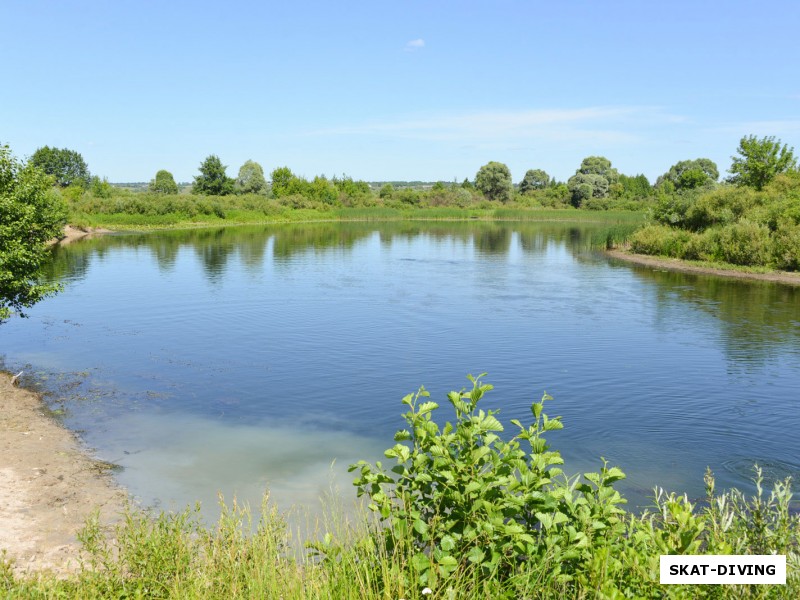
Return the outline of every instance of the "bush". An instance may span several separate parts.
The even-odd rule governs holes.
[[[772,258],[777,268],[785,270],[791,270],[795,271],[800,270],[800,224],[786,220],[779,224],[773,237],[772,250]]]
[[[685,231],[661,225],[649,225],[635,232],[630,239],[631,248],[634,252],[642,254],[666,256],[677,258],[689,259],[697,257],[697,246],[695,236],[690,232]]]
[[[764,265],[770,263],[771,245],[769,231],[766,226],[747,222],[741,222],[713,230],[713,238],[717,245],[717,259],[732,264],[746,266]]]
[[[481,411],[476,406],[492,387],[471,376],[472,390],[449,393],[448,398],[457,419],[440,429],[431,416],[439,404],[422,400],[430,395],[423,389],[402,399],[410,410],[403,416],[411,429],[396,432],[396,445],[384,453],[398,462],[388,473],[379,462],[374,466],[362,461],[349,468],[360,472],[355,482],[359,495],[369,495],[371,508],[386,522],[381,541],[393,552],[399,543],[407,543],[412,569],[420,584],[429,585],[453,573],[476,572],[483,577],[504,580],[533,564],[550,563],[555,581],[566,582],[590,559],[596,544],[622,533],[619,504],[625,502],[611,484],[625,477],[619,469],[603,467],[599,473],[586,473],[584,483],[562,477],[560,452],[550,450],[542,434],[563,428],[560,418],[551,419],[542,411],[549,395],[532,405],[533,423],[527,426],[516,420],[510,422],[519,430],[508,442],[497,435],[504,430],[495,410]]]

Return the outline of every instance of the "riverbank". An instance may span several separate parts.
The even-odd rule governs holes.
[[[10,374],[0,372],[0,554],[5,550],[7,557],[13,559],[15,573],[28,573],[49,569],[62,574],[78,569],[79,547],[76,535],[93,511],[100,510],[100,523],[110,524],[122,513],[127,496],[113,481],[109,472],[110,465],[91,458],[73,434],[59,424],[49,415],[40,395],[12,384]]]
[[[758,272],[738,269],[733,266],[728,268],[724,267],[712,266],[671,258],[637,254],[621,249],[606,250],[606,256],[655,269],[663,269],[680,272],[719,276],[740,279],[756,280],[787,285],[800,286],[800,273],[778,272]]]
[[[384,207],[296,208],[275,205],[268,210],[256,210],[226,206],[223,213],[197,214],[192,216],[182,213],[145,214],[121,212],[109,213],[72,211],[69,218],[72,227],[83,231],[114,230],[190,229],[204,227],[236,225],[265,225],[327,221],[334,222],[393,221],[520,221],[630,223],[644,223],[645,212],[613,210],[604,211],[578,210],[572,208],[556,209],[495,206],[461,208],[451,207],[403,208]]]
[[[56,244],[61,245],[67,245],[76,241],[85,239],[89,239],[96,236],[114,232],[112,230],[100,227],[79,227],[68,224],[63,227],[63,233],[61,237],[52,240],[47,244],[52,245]]]

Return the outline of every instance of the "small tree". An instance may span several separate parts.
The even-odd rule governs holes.
[[[78,152],[64,148],[60,149],[45,146],[36,150],[29,160],[31,164],[54,178],[56,183],[63,188],[72,185],[79,185],[84,188],[89,186],[91,177],[87,165],[83,158]]]
[[[532,191],[546,188],[550,182],[550,177],[544,170],[538,169],[529,169],[526,173],[523,179],[520,183],[519,188],[520,193],[524,194]]]
[[[46,296],[57,291],[58,285],[39,283],[40,267],[47,255],[46,241],[58,237],[66,220],[66,208],[63,202],[51,188],[51,178],[41,170],[29,163],[23,166],[13,156],[7,146],[0,146],[0,322],[7,319],[14,310],[24,317],[23,309],[31,306]]]
[[[733,162],[729,172],[733,175],[727,180],[737,185],[752,187],[761,191],[776,175],[798,169],[792,148],[782,144],[772,136],[759,139],[752,135],[741,138],[737,151],[740,155],[731,157]]]
[[[237,192],[242,193],[251,193],[258,194],[263,193],[266,189],[267,184],[265,178],[262,166],[258,163],[248,159],[240,168],[235,187]]]
[[[110,198],[112,195],[112,187],[105,176],[102,180],[97,176],[93,176],[91,179],[91,187],[90,187],[92,195],[97,198]]]
[[[234,188],[234,181],[226,175],[226,166],[222,164],[220,158],[215,155],[209,155],[201,164],[199,168],[201,174],[195,177],[194,181],[193,192],[208,195],[226,195],[232,193]]]
[[[480,168],[476,175],[475,187],[480,191],[490,200],[499,200],[503,202],[507,202],[511,199],[513,192],[513,187],[511,175],[507,166],[502,163],[491,161]]]
[[[177,194],[179,190],[172,174],[168,171],[162,169],[157,172],[155,178],[149,183],[149,189],[151,192],[163,194]]]

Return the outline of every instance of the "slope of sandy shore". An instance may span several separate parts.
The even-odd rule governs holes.
[[[754,273],[730,269],[723,269],[692,264],[678,259],[637,254],[622,249],[606,250],[607,256],[652,268],[669,270],[681,272],[711,275],[741,279],[751,279],[800,286],[800,273],[781,272],[763,273]]]
[[[15,563],[15,570],[19,573],[48,569],[65,572],[77,567],[79,545],[75,536],[93,510],[99,509],[102,523],[111,523],[124,509],[126,494],[115,485],[108,472],[107,465],[91,458],[72,433],[61,426],[49,415],[38,394],[12,385],[10,374],[0,373],[0,554],[4,548]]]

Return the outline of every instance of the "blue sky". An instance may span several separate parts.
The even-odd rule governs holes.
[[[22,159],[43,145],[72,148],[83,155],[92,172],[113,182],[151,180],[158,169],[169,169],[179,181],[191,181],[204,157],[217,153],[233,177],[246,159],[258,160],[267,172],[284,164],[302,176],[346,174],[364,180],[463,180],[491,159],[508,164],[517,183],[528,168],[540,168],[565,181],[587,155],[605,155],[621,172],[656,177],[680,160],[709,156],[725,172],[742,135],[773,135],[800,151],[800,57],[797,47],[800,3],[794,0],[752,2],[695,0],[691,2],[568,1],[564,2],[405,0],[271,2],[0,0],[0,29],[4,58],[0,78],[0,140]]]

